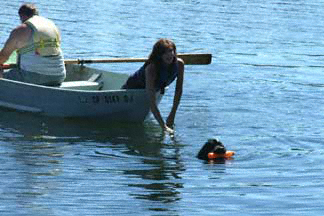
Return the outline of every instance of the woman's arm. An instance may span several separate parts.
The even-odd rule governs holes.
[[[167,126],[164,121],[163,119],[156,103],[156,96],[155,81],[157,76],[157,72],[154,65],[152,64],[151,64],[147,66],[145,70],[146,82],[146,89],[149,99],[150,107],[151,111],[156,119],[163,130],[169,132],[169,133],[173,133],[173,130],[168,127]]]
[[[176,112],[180,103],[181,98],[183,89],[184,71],[184,63],[182,59],[178,58],[178,66],[179,72],[178,70],[178,75],[176,83],[175,93],[173,101],[173,105],[170,113],[167,119],[167,123],[166,123],[168,127],[173,128]]]

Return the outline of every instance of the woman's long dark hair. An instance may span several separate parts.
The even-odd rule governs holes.
[[[145,65],[152,63],[159,67],[162,61],[162,55],[168,51],[168,50],[172,49],[175,53],[176,55],[176,46],[173,41],[163,38],[164,39],[159,39],[154,45],[151,53],[149,56],[148,60],[146,61]],[[176,59],[174,59],[174,62],[176,62]]]
[[[145,62],[144,67],[145,67],[150,64],[154,64],[157,70],[157,78],[158,80],[160,76],[160,72],[162,68],[162,55],[171,49],[174,51],[176,57],[177,55],[176,50],[176,46],[174,42],[169,39],[161,38],[163,39],[159,39],[154,45],[151,54],[150,53],[148,60]],[[173,63],[172,62],[171,67],[168,68],[168,70],[172,69],[174,64],[177,62],[177,58],[174,58]]]

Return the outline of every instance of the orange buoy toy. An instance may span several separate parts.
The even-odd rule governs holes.
[[[223,154],[219,154],[212,152],[208,153],[208,159],[231,159],[233,155],[234,157],[235,153],[234,151],[227,151]]]

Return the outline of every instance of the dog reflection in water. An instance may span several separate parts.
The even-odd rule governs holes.
[[[235,153],[232,151],[227,151],[225,147],[222,142],[221,142],[217,139],[209,139],[204,145],[199,152],[197,156],[199,159],[211,162],[219,162],[221,163],[228,159],[232,159],[232,155],[233,157]]]

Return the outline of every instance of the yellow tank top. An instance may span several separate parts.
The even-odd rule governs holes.
[[[33,38],[32,42],[28,45],[18,50],[18,54],[23,54],[31,52],[35,52],[36,55],[45,56],[56,56],[60,54],[61,53],[60,44],[60,38],[58,30],[55,24],[50,20],[46,18],[39,16],[34,15],[34,16],[29,19],[23,23],[25,23],[33,29]]]

